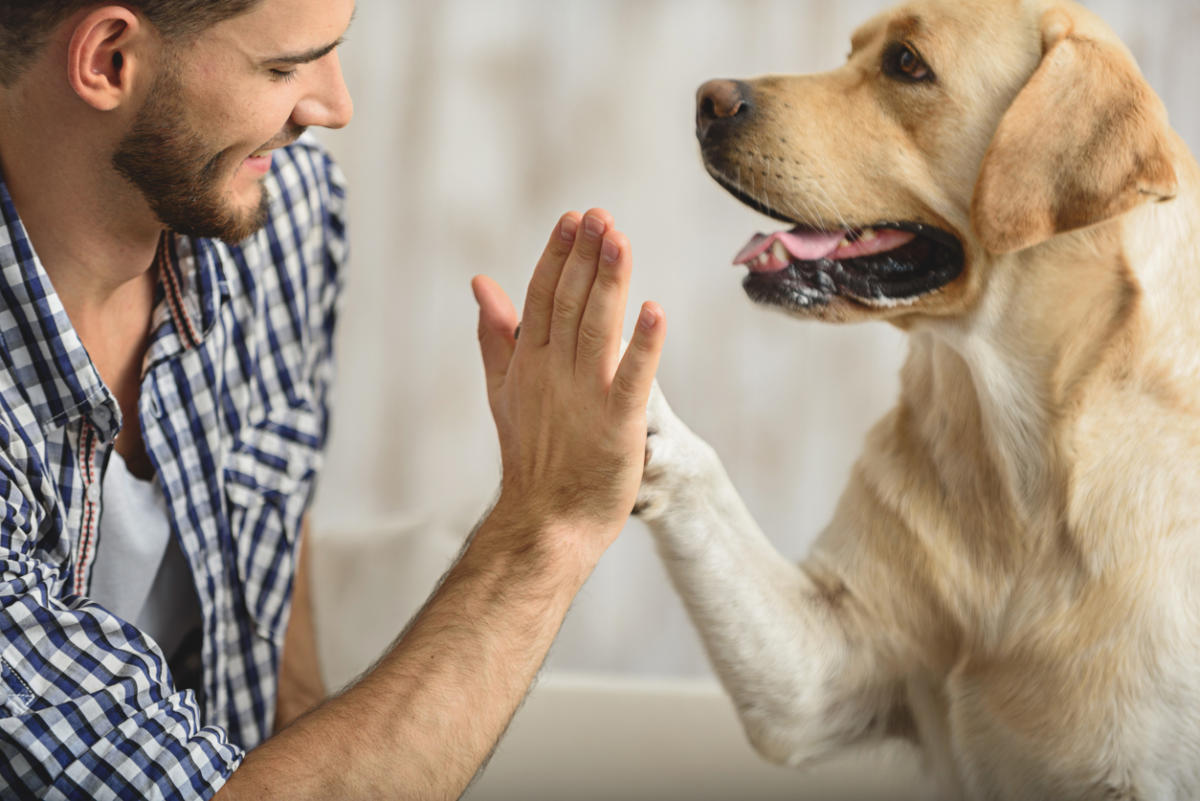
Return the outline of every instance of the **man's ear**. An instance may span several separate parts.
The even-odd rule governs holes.
[[[1165,110],[1128,55],[1115,44],[1076,34],[1073,21],[1065,11],[1051,10],[1042,18],[1043,56],[1039,67],[1005,114],[984,159],[971,206],[972,225],[986,248],[992,253],[1003,254],[1036,245],[1057,234],[1093,225],[1121,214],[1146,201],[1172,200],[1177,191],[1177,177],[1171,161],[1170,136]]]
[[[115,109],[128,98],[134,74],[142,68],[141,59],[130,52],[144,28],[141,19],[125,6],[112,5],[95,9],[84,16],[74,25],[68,45],[68,79],[72,88],[81,99],[98,110],[107,111]]]

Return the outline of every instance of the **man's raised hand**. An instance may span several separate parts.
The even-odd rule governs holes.
[[[516,310],[503,291],[492,279],[478,275],[471,284],[480,307],[479,334],[490,404],[500,440],[503,470],[501,497],[494,512],[514,524],[561,532],[565,537],[577,530],[585,539],[575,543],[605,549],[619,533],[635,501],[644,461],[647,402],[665,337],[665,316],[657,303],[644,303],[629,347],[621,355],[621,333],[632,267],[630,245],[606,211],[595,209],[581,216],[574,212],[563,215],[550,238],[529,285],[518,339]]]

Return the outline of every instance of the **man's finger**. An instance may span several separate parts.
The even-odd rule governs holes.
[[[480,310],[478,334],[489,394],[504,381],[515,346],[515,333],[518,323],[515,307],[501,288],[491,279],[483,275],[473,278],[472,289]]]
[[[581,215],[576,212],[567,212],[558,222],[539,260],[527,290],[522,321],[522,342],[535,346],[545,345],[548,340],[555,293],[566,261],[575,242],[580,225]]]
[[[656,303],[648,302],[643,304],[635,331],[615,374],[609,395],[610,406],[616,414],[643,413],[646,407],[666,336],[666,323],[664,311]]]
[[[576,242],[564,265],[555,295],[550,326],[550,341],[555,351],[573,365],[576,354],[580,321],[597,272],[601,252],[606,232],[612,228],[613,223],[611,215],[600,209],[592,209],[584,215]]]
[[[632,267],[631,251],[627,237],[619,231],[609,231],[605,236],[598,270],[580,324],[577,340],[576,371],[593,376],[606,383],[612,379],[620,356],[621,335]]]

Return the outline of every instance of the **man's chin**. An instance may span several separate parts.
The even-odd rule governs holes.
[[[218,235],[211,237],[232,246],[237,245],[241,243],[263,230],[267,222],[266,214],[236,226],[232,226]]]
[[[268,222],[269,214],[269,200],[265,188],[260,180],[257,187],[257,197],[253,205],[247,208],[231,213],[229,226],[223,234],[214,238],[220,239],[228,244],[236,244],[243,241],[262,230]]]
[[[193,237],[219,240],[230,245],[237,245],[262,230],[269,219],[269,201],[265,191],[260,185],[257,200],[253,205],[233,209],[228,202],[214,208],[193,208],[190,214],[180,216],[172,215],[174,221],[163,219],[164,223],[178,233]]]
[[[232,221],[224,228],[210,237],[224,242],[229,245],[236,245],[255,235],[265,227],[268,220],[267,206],[265,202],[260,208],[251,214],[242,216],[236,220]]]

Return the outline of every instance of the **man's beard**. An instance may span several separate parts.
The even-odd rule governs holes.
[[[131,130],[121,142],[112,159],[113,167],[140,190],[161,223],[178,233],[188,236],[219,239],[231,244],[239,243],[261,229],[267,221],[269,203],[265,190],[256,209],[240,212],[231,206],[231,198],[220,190],[222,170],[230,155],[227,150],[208,156],[204,139],[187,125],[181,94],[181,80],[169,67],[157,79]]]

